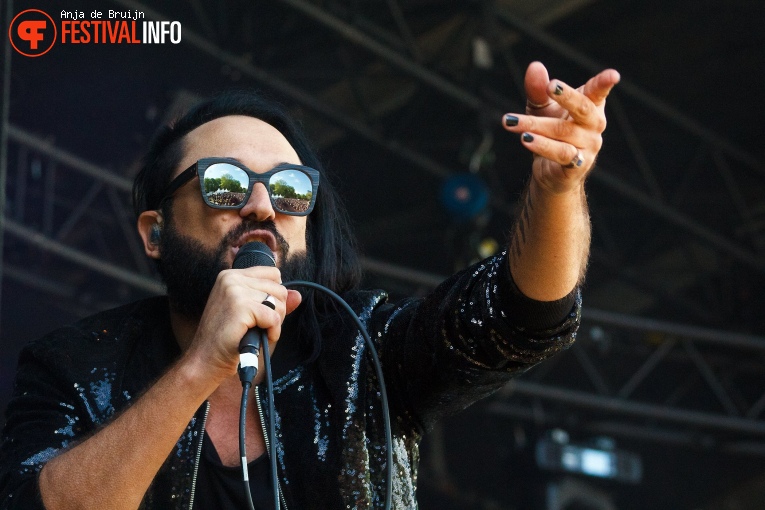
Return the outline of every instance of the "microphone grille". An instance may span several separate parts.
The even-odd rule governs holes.
[[[254,241],[245,244],[240,248],[235,257],[233,264],[233,269],[240,269],[257,266],[275,266],[275,262],[273,253],[265,243]]]

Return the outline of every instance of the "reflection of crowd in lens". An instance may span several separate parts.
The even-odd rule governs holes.
[[[303,212],[307,210],[311,201],[292,198],[274,197],[274,201],[277,208],[283,211],[294,212]]]
[[[246,193],[230,192],[227,191],[223,192],[215,192],[207,194],[208,201],[213,204],[223,206],[238,206],[244,199]]]

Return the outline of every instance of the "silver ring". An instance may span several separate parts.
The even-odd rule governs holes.
[[[265,298],[262,302],[264,305],[272,309],[275,309],[275,299],[271,295],[267,293]]]
[[[580,167],[583,165],[584,161],[583,155],[580,149],[577,149],[577,153],[575,157],[567,164],[562,166],[564,167],[562,168],[571,168]]]
[[[552,104],[553,101],[550,100],[543,104],[538,104],[531,101],[527,99],[527,108],[532,109],[542,109]]]

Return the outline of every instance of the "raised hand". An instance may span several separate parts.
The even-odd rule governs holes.
[[[606,127],[605,108],[606,99],[610,91],[620,80],[619,73],[612,69],[605,70],[591,78],[583,85],[575,89],[557,79],[551,81],[546,68],[539,61],[529,64],[525,78],[525,87],[527,95],[526,115],[512,113],[506,114],[502,123],[508,131],[521,134],[521,142],[535,155],[532,170],[533,178],[545,189],[554,193],[563,193],[580,188],[594,164],[602,143],[602,134]]]

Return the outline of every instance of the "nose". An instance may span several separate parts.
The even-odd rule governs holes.
[[[264,184],[257,182],[255,185],[246,204],[240,210],[240,216],[245,217],[251,217],[257,221],[275,220],[275,212],[272,206],[268,192]]]

